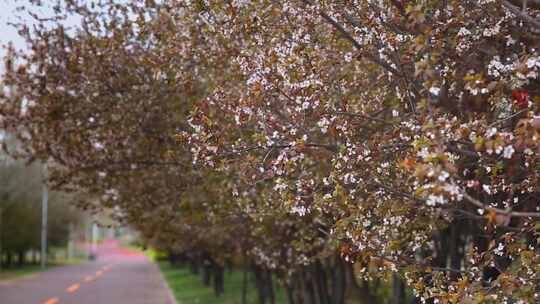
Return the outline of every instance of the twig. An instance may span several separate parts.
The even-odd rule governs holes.
[[[531,8],[539,9],[540,7],[540,0],[511,0],[508,2],[510,2],[516,6],[522,5],[521,6],[526,9]]]
[[[508,211],[497,208],[491,207],[484,204],[478,200],[472,197],[464,191],[463,196],[467,201],[468,201],[474,205],[485,210],[499,214],[500,214],[512,217],[527,217],[540,218],[540,212],[526,212]]]
[[[331,17],[327,14],[325,12],[319,11],[319,15],[329,23],[341,33],[344,37],[346,39],[352,43],[354,47],[359,50],[363,49],[362,45],[355,39],[351,35],[344,27]],[[367,53],[363,53],[362,55],[371,61],[379,65],[396,76],[403,77],[398,71],[387,63],[383,61],[371,54]],[[302,1],[308,5],[313,5],[309,0],[304,0]]]
[[[270,148],[271,150],[276,149],[284,149],[293,148],[295,145],[291,144],[279,144],[273,145],[267,147],[261,146],[255,146],[247,147],[243,149],[228,152],[216,155],[219,157],[228,157],[233,155],[237,155],[255,150],[260,150]],[[318,148],[323,148],[327,150],[332,152],[336,152],[338,147],[337,145],[326,144],[316,143],[306,143],[302,145],[297,145],[295,146],[300,146]]]
[[[521,114],[527,111],[527,109],[525,109],[520,111],[519,111],[507,117],[506,117],[494,122],[487,127],[488,129],[503,122]]]
[[[375,121],[390,125],[392,124],[392,123],[383,119],[367,115],[358,113],[346,112],[341,111],[337,111],[330,114],[349,116],[352,117],[357,117]]]
[[[511,12],[527,23],[528,23],[533,26],[539,30],[540,30],[540,21],[532,17],[525,12],[520,10],[517,6],[515,6],[508,1],[504,0],[506,1],[503,1],[503,6],[504,6]]]

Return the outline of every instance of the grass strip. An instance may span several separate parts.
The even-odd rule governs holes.
[[[179,304],[241,304],[242,292],[243,273],[241,270],[225,271],[225,293],[219,297],[215,297],[214,290],[210,287],[204,286],[201,279],[200,275],[192,274],[186,267],[173,267],[167,262],[159,260],[158,265],[162,272],[178,303]],[[246,303],[258,303],[256,290],[253,283],[253,279],[250,273],[248,281]],[[276,303],[287,303],[285,295],[281,288],[276,288]]]

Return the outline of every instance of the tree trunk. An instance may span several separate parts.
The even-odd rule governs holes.
[[[23,251],[19,251],[18,254],[18,266],[20,267],[24,266],[25,262],[25,253],[27,252]]]
[[[242,291],[242,293],[241,304],[246,304],[247,297],[247,293],[248,275],[248,269],[247,265],[244,264],[243,271]],[[244,261],[245,263],[245,258]]]
[[[361,291],[362,298],[361,299],[363,303],[369,303],[369,304],[378,302],[377,299],[376,295],[372,292],[372,289],[367,281],[364,281],[360,289]],[[377,287],[372,288],[375,290],[377,290]]]
[[[303,304],[305,303],[304,296],[304,289],[303,284],[301,281],[301,277],[300,272],[298,272],[293,275],[291,279],[291,284],[292,288],[291,289],[293,296],[295,304]]]
[[[275,296],[273,284],[273,280],[272,273],[269,269],[265,271],[266,275],[266,282],[267,294],[269,298],[269,303],[271,304],[275,304]]]
[[[451,232],[450,239],[451,237],[450,252],[450,268],[457,270],[461,270],[461,263],[464,258],[463,248],[464,246],[461,237],[462,231],[461,226],[465,224],[463,221],[459,221],[451,226]],[[451,279],[455,281],[459,278],[459,272],[450,272]]]
[[[399,277],[398,275],[394,273],[392,277],[392,304],[405,304],[406,299],[405,298],[405,291],[403,281]]]
[[[197,257],[192,257],[190,260],[190,269],[193,274],[199,274],[199,261]]]
[[[337,255],[334,262],[334,269],[332,275],[332,304],[342,304],[344,303],[346,284],[347,286],[346,267],[345,262]]]
[[[294,297],[294,288],[292,283],[285,281],[284,284],[283,284],[287,294],[288,302],[290,304],[296,304]]]
[[[224,267],[216,263],[212,263],[213,265],[214,290],[217,297],[224,293]]]
[[[232,263],[231,259],[225,259],[225,268],[228,272],[230,276],[232,274],[234,269],[233,270],[234,266],[233,268],[233,261]]]
[[[312,304],[316,303],[315,300],[315,296],[312,285],[309,279],[309,275],[308,275],[306,270],[305,267],[302,271],[302,275],[301,279],[303,284],[304,290],[304,300],[306,304]]]
[[[12,252],[8,251],[6,255],[6,268],[7,268],[11,267],[13,259],[13,255]]]
[[[171,251],[171,252],[168,253],[168,256],[169,264],[174,267],[175,266],[177,265],[178,257],[176,253]]]
[[[321,298],[320,300],[321,304],[330,304],[330,298],[328,289],[328,285],[326,273],[324,265],[323,265],[319,259],[315,263],[315,277]]]
[[[3,215],[3,211],[1,207],[0,208],[0,270],[2,270],[3,254],[2,240],[3,236],[2,223]]]
[[[317,271],[315,267],[315,265],[311,265],[307,268],[308,270],[308,284],[310,284],[312,291],[314,299],[314,304],[323,304],[322,300],[323,300],[324,295],[320,294],[321,289],[319,285]]]
[[[256,288],[258,293],[259,299],[259,303],[262,304],[266,304],[266,290],[260,269],[258,266],[254,266],[253,269],[255,280]]]
[[[206,259],[203,263],[202,276],[202,282],[204,286],[209,287],[211,283],[212,277],[213,268],[211,263],[207,260]]]

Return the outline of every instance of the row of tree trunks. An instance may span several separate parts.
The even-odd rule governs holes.
[[[4,251],[2,255],[0,255],[0,265],[1,265],[0,269],[5,268],[17,267],[21,267],[26,265],[30,263],[35,264],[39,263],[39,257],[36,250],[32,250],[31,253],[32,255],[30,260],[27,260],[28,252],[24,251],[16,251],[18,252],[10,251]]]
[[[179,267],[188,264],[190,271],[194,274],[201,274],[202,283],[208,287],[213,287],[216,296],[221,296],[224,292],[224,280],[225,266],[218,263],[209,255],[205,253],[201,254],[187,254],[175,252],[169,252],[168,257],[169,263],[174,266]]]
[[[252,282],[257,292],[257,299],[259,304],[276,304],[275,279],[279,277],[290,304],[344,304],[346,299],[354,299],[355,303],[364,304],[379,303],[377,296],[377,291],[381,286],[380,282],[371,283],[365,282],[358,283],[354,271],[353,264],[345,261],[337,254],[330,258],[318,260],[311,264],[303,267],[291,275],[286,277],[281,274],[255,264],[249,264],[249,259],[243,258],[244,262],[241,295],[241,304],[247,304],[248,288]],[[169,261],[174,265],[188,265],[194,274],[200,274],[203,284],[214,289],[216,297],[224,293],[224,280],[225,266],[214,261],[209,255],[203,254],[196,255],[178,254],[169,255]],[[392,279],[390,287],[392,291],[391,304],[407,304],[406,285],[396,273]]]
[[[347,270],[348,266],[352,271],[351,264],[345,262],[338,256],[331,259],[318,260],[312,264],[304,267],[296,273],[284,284],[287,292],[288,299],[291,304],[343,304],[345,300],[345,295],[348,288],[351,288],[351,281],[347,279]]]
[[[416,303],[419,301],[406,292],[407,288],[401,277],[397,274],[393,274],[388,285],[382,286],[380,282],[376,280],[368,282],[357,282],[352,264],[345,261],[337,254],[333,257],[317,260],[311,264],[301,268],[291,275],[286,277],[281,273],[276,273],[261,266],[251,265],[245,254],[243,258],[244,268],[242,288],[242,304],[247,303],[248,286],[250,282],[250,271],[253,275],[253,280],[258,293],[258,299],[260,304],[274,304],[276,300],[274,284],[274,277],[279,277],[284,288],[290,304],[344,304],[346,299],[354,299],[358,304],[380,303],[380,288],[391,288],[391,299],[386,298],[387,303],[398,304]],[[487,248],[489,240],[485,232],[476,222],[456,215],[446,228],[439,230],[434,237],[433,260],[433,266],[446,270],[450,279],[454,281],[460,279],[460,271],[468,246],[472,245],[483,251]],[[175,255],[170,257],[171,263],[175,263],[188,261],[193,272],[198,273],[202,268],[202,278],[205,285],[214,287],[216,295],[224,293],[224,265],[217,263],[208,255]],[[488,282],[496,279],[500,270],[487,268],[484,271],[484,280]],[[504,268],[508,266],[509,261],[501,260],[496,263]],[[14,258],[10,252],[6,264],[11,264]]]
[[[259,300],[259,304],[275,304],[275,296],[272,272],[266,269],[262,268],[258,266],[253,266],[253,270],[255,281],[255,285],[258,292]]]

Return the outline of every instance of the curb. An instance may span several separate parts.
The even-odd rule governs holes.
[[[162,272],[158,265],[154,262],[155,267],[156,267],[158,272],[159,272],[161,279],[167,291],[168,296],[170,304],[178,304],[175,297],[174,296],[171,289]]]

